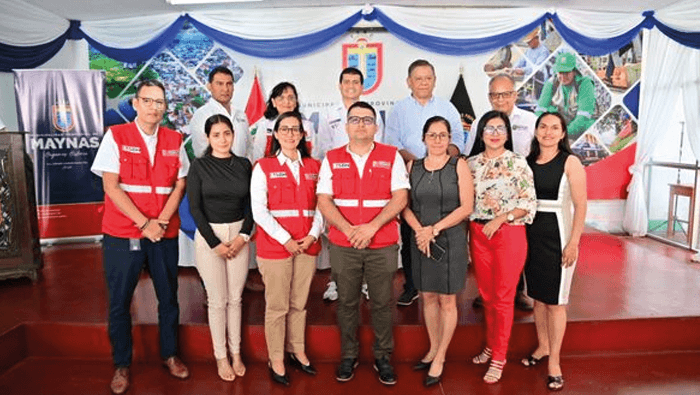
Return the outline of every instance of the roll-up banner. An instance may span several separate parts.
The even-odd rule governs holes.
[[[105,71],[49,70],[15,70],[14,75],[19,128],[27,133],[26,148],[34,164],[35,182],[41,239],[74,238],[101,234],[101,220],[103,200],[103,190],[100,178],[91,173],[90,169],[103,134],[105,98]]]

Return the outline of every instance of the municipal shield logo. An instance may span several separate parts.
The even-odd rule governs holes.
[[[355,43],[343,44],[342,48],[343,54],[343,68],[350,67],[354,67],[362,71],[364,78],[363,95],[370,94],[378,88],[382,80],[383,72],[383,44],[379,42],[375,43],[371,43],[365,38],[359,38]]]
[[[72,130],[75,126],[74,117],[72,113],[72,106],[68,103],[60,103],[54,105],[52,109],[52,123],[54,128],[59,131],[64,133]]]

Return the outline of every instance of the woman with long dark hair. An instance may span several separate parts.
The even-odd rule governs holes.
[[[260,159],[254,167],[251,181],[252,205],[253,216],[258,228],[256,255],[259,269],[265,286],[265,335],[268,351],[270,376],[273,381],[285,385],[290,385],[284,362],[285,350],[292,365],[308,374],[315,375],[316,371],[306,355],[304,335],[306,322],[306,305],[312,278],[316,268],[316,258],[321,248],[319,237],[323,227],[323,221],[320,211],[316,210],[317,201],[315,192],[320,164],[317,160],[311,158],[307,149],[304,125],[300,114],[296,112],[285,112],[277,117],[271,143],[272,155]]]
[[[585,170],[569,146],[566,121],[560,113],[544,113],[537,119],[530,154],[527,159],[534,175],[534,182],[538,200],[538,210],[531,225],[527,225],[528,253],[525,271],[528,295],[535,300],[534,315],[539,347],[527,358],[521,361],[526,366],[533,366],[549,355],[547,387],[551,390],[563,389],[564,382],[560,365],[560,352],[566,327],[566,306],[579,249],[580,238],[583,230],[587,207]]]
[[[414,283],[423,300],[423,309],[430,345],[430,349],[421,361],[413,367],[417,370],[428,369],[424,384],[428,387],[438,383],[441,377],[447,349],[456,328],[458,316],[456,296],[464,287],[468,261],[466,254],[467,250],[465,220],[473,209],[474,188],[471,173],[465,160],[449,156],[447,149],[450,143],[451,132],[449,122],[440,115],[427,119],[423,129],[423,141],[427,149],[426,157],[408,163],[411,184],[409,205],[403,210],[403,216],[413,232],[410,242]]]
[[[532,222],[536,209],[536,198],[531,171],[524,157],[512,151],[512,133],[508,116],[503,112],[489,111],[479,120],[474,148],[468,162],[474,180],[475,206],[470,218],[470,244],[478,287],[484,301],[484,312],[486,324],[486,346],[480,354],[473,358],[474,364],[485,364],[491,362],[483,380],[492,385],[500,380],[505,363],[513,319],[514,298],[519,277],[525,263],[527,251],[527,242],[524,225]]]
[[[271,91],[263,117],[250,127],[250,136],[251,140],[248,145],[248,158],[254,163],[261,158],[270,155],[275,155],[275,151],[272,148],[274,126],[279,114],[287,112],[294,112],[299,113],[299,105],[296,87],[291,82],[280,82]],[[303,118],[302,125],[306,133],[305,140],[309,148],[309,154],[315,139],[316,133],[312,123]]]
[[[221,114],[212,116],[205,121],[204,129],[209,144],[203,157],[195,159],[190,168],[187,179],[187,190],[191,212],[197,227],[195,238],[196,265],[205,286],[207,296],[209,324],[219,376],[226,381],[231,381],[245,373],[245,367],[240,356],[241,326],[241,297],[248,272],[249,248],[247,243],[253,226],[253,219],[250,206],[250,183],[252,167],[249,161],[230,153],[234,138],[233,127],[229,118]],[[229,362],[226,344],[233,358],[233,367]]]

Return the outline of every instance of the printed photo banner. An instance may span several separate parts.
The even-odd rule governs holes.
[[[15,70],[15,90],[20,130],[27,131],[26,148],[33,162],[34,167],[40,234],[41,239],[101,235],[101,211],[103,192],[101,180],[90,172],[103,132],[104,118],[104,71],[50,70]]]
[[[461,72],[477,117],[491,108],[487,98],[488,78],[499,73],[508,73],[515,79],[518,96],[516,106],[538,114],[545,110],[560,110],[569,120],[569,137],[572,147],[586,165],[607,166],[605,159],[633,146],[636,137],[641,66],[641,34],[618,51],[603,56],[586,56],[577,53],[564,42],[551,21],[547,20],[520,40],[493,53],[467,57],[436,55],[411,46],[387,32],[362,32],[361,28],[347,33],[331,46],[316,53],[298,58],[281,60],[261,59],[234,52],[213,41],[186,22],[175,40],[160,53],[146,62],[131,64],[109,59],[94,49],[90,49],[91,68],[106,70],[107,102],[106,124],[111,125],[133,120],[135,113],[129,104],[138,80],[146,78],[159,78],[165,83],[168,107],[164,123],[187,134],[189,121],[196,110],[211,97],[206,87],[208,71],[219,65],[225,65],[233,71],[236,84],[234,106],[243,109],[253,79],[253,69],[257,67],[265,96],[280,81],[292,81],[299,91],[300,109],[315,126],[324,110],[339,102],[338,74],[345,66],[357,66],[366,75],[363,100],[369,101],[384,118],[395,102],[409,94],[406,84],[407,68],[411,61],[420,58],[428,59],[435,66],[437,75],[436,95],[448,98],[452,95]],[[626,162],[612,161],[615,167],[598,173],[615,175],[617,185],[628,180]],[[589,189],[589,195],[609,199],[624,198],[624,184],[615,189],[615,193],[601,194]],[[565,66],[571,69],[572,82],[561,83],[558,69]],[[556,65],[557,57],[569,63]]]
[[[568,135],[572,148],[586,166],[594,164],[632,145],[637,135],[638,109],[642,54],[641,33],[619,50],[603,56],[590,56],[577,53],[562,40],[551,22],[547,21],[518,42],[497,51],[484,66],[484,72],[491,76],[500,73],[507,73],[516,80],[516,89],[518,93],[517,106],[538,115],[545,111],[558,111],[567,119]]]

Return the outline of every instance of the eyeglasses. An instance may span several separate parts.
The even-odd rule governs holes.
[[[426,139],[435,140],[439,139],[444,140],[448,139],[452,136],[450,134],[446,133],[428,133],[425,135]]]
[[[276,132],[282,135],[289,135],[291,134],[298,135],[302,132],[300,126],[295,126],[291,127],[281,126]]]
[[[144,97],[138,97],[138,99],[142,101],[144,105],[149,107],[151,106],[155,106],[155,108],[160,109],[165,108],[166,102],[163,100]]]
[[[483,130],[484,134],[486,134],[496,136],[501,135],[505,135],[507,134],[507,130],[505,125],[492,126],[488,125],[490,126],[485,126]]]
[[[514,91],[509,91],[505,92],[489,92],[488,96],[491,100],[502,99],[506,99],[512,97],[512,95],[516,92]]]
[[[370,116],[361,117],[357,116],[349,116],[347,122],[349,123],[347,124],[358,125],[362,122],[365,126],[370,126],[375,124],[375,118]]]

